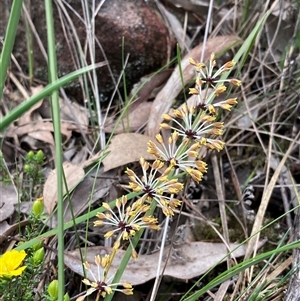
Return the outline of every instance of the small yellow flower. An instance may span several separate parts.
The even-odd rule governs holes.
[[[209,132],[212,134],[217,136],[221,136],[223,134],[223,130],[222,129],[214,128]]]
[[[163,113],[162,118],[167,121],[171,121],[172,119],[172,117],[168,114],[164,114]]]
[[[237,98],[230,98],[225,100],[214,104],[213,106],[216,107],[221,107],[222,109],[230,111],[233,105],[235,105],[239,102],[237,102]]]
[[[202,180],[203,174],[203,173],[196,169],[194,169],[187,167],[186,170],[188,174],[192,177],[195,182],[200,182]]]
[[[189,58],[189,63],[194,66],[196,66],[197,62],[196,63],[195,59],[191,58]]]
[[[207,142],[205,146],[210,149],[216,149],[218,151],[222,150],[224,147],[225,143],[223,141],[216,139],[215,140],[211,139],[207,139]]]
[[[197,62],[195,59],[191,58],[189,58],[189,63],[195,67],[197,71],[199,71],[204,68],[206,67],[206,65],[202,63]]]
[[[217,87],[216,88],[214,91],[215,95],[218,96],[226,91],[227,88],[226,87],[224,84],[222,84]]]
[[[216,111],[214,107],[224,103],[234,104],[236,100],[234,99],[229,99],[214,105],[208,105],[207,108],[211,114],[204,113],[196,115],[194,106],[188,106],[185,104],[179,109],[173,110],[173,115],[177,118],[171,117],[172,124],[168,125],[168,128],[174,130],[171,136],[168,140],[168,148],[160,134],[156,135],[156,139],[160,146],[161,147],[156,146],[152,141],[148,143],[148,152],[164,162],[171,162],[171,160],[175,158],[175,162],[181,162],[185,160],[186,154],[182,151],[184,143],[200,142],[209,135],[222,135],[223,123],[219,122],[215,122],[216,118]],[[182,147],[178,148],[176,143],[180,136],[183,138]],[[220,89],[218,90],[226,89],[225,85],[219,85]],[[195,157],[195,153],[191,153],[192,157]],[[173,167],[178,167],[178,164],[174,164]],[[196,152],[196,149],[192,150]]]
[[[226,63],[225,63],[223,67],[224,71],[228,71],[233,67],[235,66],[235,62],[234,61],[230,61]]]
[[[199,93],[199,91],[195,88],[189,88],[189,94],[198,95]]]
[[[235,86],[241,86],[241,81],[237,79],[230,79],[229,82]]]
[[[170,125],[169,125],[166,123],[161,123],[160,125],[160,129],[167,130],[171,128]]]
[[[20,251],[13,250],[9,251],[8,251],[1,256],[0,259],[0,279],[1,277],[5,277],[18,276],[22,274],[22,273],[26,268],[26,266],[19,267],[26,256],[27,255],[25,251],[24,250]]]
[[[204,114],[206,115],[202,115],[200,119],[201,122],[204,123],[211,123],[215,121],[216,120],[216,116],[212,116],[208,115]]]
[[[230,111],[231,111],[232,105],[226,104],[227,103],[223,103],[219,105],[221,106],[220,107],[225,110]]]
[[[216,115],[216,110],[214,106],[210,104],[207,106],[207,108],[209,113],[214,116]]]
[[[148,142],[148,146],[147,151],[148,153],[154,155],[157,159],[161,160],[162,158],[159,153],[157,145],[154,142],[150,140]]]

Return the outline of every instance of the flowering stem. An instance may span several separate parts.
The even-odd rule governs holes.
[[[165,245],[167,238],[167,233],[169,225],[170,220],[170,216],[168,215],[167,214],[165,221],[164,229],[163,234],[161,246],[160,248],[159,257],[157,269],[154,286],[153,287],[151,296],[150,301],[154,301],[155,299],[159,284],[160,284],[160,273],[162,262]],[[177,169],[174,175],[174,176],[178,176],[179,170]],[[175,195],[171,195],[171,198],[175,197],[173,196]]]
[[[154,286],[153,287],[151,296],[150,301],[154,301],[155,299],[158,288],[160,281],[160,273],[162,262],[163,255],[165,246],[165,244],[167,237],[167,232],[169,224],[170,218],[170,216],[166,216],[165,224],[164,228],[162,241],[161,248],[159,253],[159,257],[157,269]]]
[[[129,246],[125,253],[117,271],[112,282],[113,283],[119,283],[123,273],[132,255],[132,250]],[[141,238],[142,235],[145,229],[143,228],[139,231],[138,231],[132,239],[132,244],[135,248],[136,247]],[[146,215],[152,215],[156,207],[156,202],[151,202],[150,208]],[[114,295],[114,291],[113,290],[111,294],[107,294],[104,300],[107,301],[111,301]],[[114,255],[111,256],[115,256],[116,252],[116,250],[114,250]]]
[[[141,157],[139,161],[142,169],[142,177],[138,176],[133,170],[127,168],[126,173],[130,180],[129,187],[135,192],[144,194],[141,198],[126,207],[127,199],[126,195],[116,201],[117,213],[114,212],[109,204],[104,202],[102,206],[108,211],[107,213],[97,212],[98,221],[94,222],[94,226],[101,226],[105,224],[116,227],[105,234],[105,238],[110,238],[114,233],[121,231],[110,254],[105,262],[105,279],[115,257],[122,240],[130,243],[116,272],[112,284],[118,285],[131,256],[134,260],[137,256],[135,249],[143,233],[145,227],[155,230],[159,229],[158,219],[151,215],[157,206],[161,208],[166,217],[156,273],[156,277],[151,296],[149,301],[155,301],[161,277],[165,271],[162,267],[168,229],[170,221],[170,216],[174,216],[174,211],[182,202],[173,196],[183,190],[184,184],[177,179],[178,175],[181,171],[190,176],[196,183],[200,182],[207,171],[207,163],[202,160],[202,148],[219,151],[223,149],[225,144],[220,137],[223,133],[224,124],[218,120],[219,108],[228,111],[237,103],[236,98],[231,98],[212,103],[214,98],[225,92],[228,85],[241,86],[241,81],[237,79],[218,79],[222,75],[231,70],[235,66],[235,61],[229,61],[214,72],[216,64],[214,52],[212,52],[208,65],[197,61],[192,58],[188,61],[195,67],[197,74],[194,88],[190,88],[189,94],[198,95],[198,101],[193,105],[184,104],[178,109],[174,109],[172,114],[163,114],[164,122],[160,124],[160,130],[174,130],[166,140],[159,132],[155,137],[160,146],[150,140],[148,144],[148,152],[156,158],[152,164]],[[112,300],[114,291],[106,286],[104,294],[106,301]],[[132,295],[132,285],[128,283],[123,283],[123,293]],[[97,284],[93,284],[93,291],[103,289]],[[96,257],[97,266],[101,265],[100,257]],[[203,99],[203,86],[207,95]],[[86,278],[83,283],[91,284]],[[85,296],[89,295],[92,291],[90,289]],[[89,269],[89,265],[85,262],[85,266]]]

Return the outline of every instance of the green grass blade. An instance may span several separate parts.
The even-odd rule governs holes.
[[[64,86],[73,80],[85,73],[91,71],[96,68],[106,65],[106,62],[101,63],[85,67],[81,69],[75,71],[59,79],[54,82],[49,84],[40,92],[34,95],[27,100],[24,101],[19,105],[15,108],[0,121],[0,131],[3,131],[7,127],[14,121],[20,117],[34,105],[39,101],[46,97],[50,95],[56,90]]]
[[[211,281],[208,284],[198,291],[190,296],[184,299],[186,301],[194,301],[196,300],[206,292],[211,289],[222,283],[250,267],[261,262],[266,259],[267,259],[271,256],[300,247],[300,242],[298,241],[297,241],[279,248],[260,254],[253,258],[251,258],[236,265],[222,273],[215,278]]]
[[[63,179],[64,175],[63,166],[63,162],[61,130],[59,95],[58,89],[55,89],[51,95],[51,107],[55,145],[55,161],[57,185],[57,209],[58,231],[58,300],[63,301],[64,297],[65,278],[64,271],[65,267],[64,262],[64,213],[63,190]],[[53,12],[52,1],[45,0],[45,8],[46,18],[48,50],[48,80],[50,84],[57,80],[57,63],[55,41],[55,34],[53,18]]]
[[[179,69],[180,76],[181,80],[183,93],[185,103],[187,100],[187,98],[185,86],[183,73],[181,59],[181,53],[179,45],[177,43],[176,52],[176,56]]]
[[[0,101],[1,101],[7,73],[7,70],[10,63],[11,54],[13,49],[16,34],[19,21],[22,8],[22,5],[23,1],[21,0],[14,0],[12,6],[10,15],[5,36],[2,50],[0,58]]]
[[[240,71],[244,65],[244,64],[255,41],[263,26],[271,12],[270,10],[266,12],[266,13],[251,32],[248,37],[244,42],[236,54],[233,59],[233,61],[237,63],[239,62],[238,66],[238,70]],[[242,60],[240,62],[240,60],[242,56]]]
[[[78,217],[74,220],[64,223],[64,231],[73,227],[75,223],[77,225],[83,222],[85,222],[89,219],[93,217],[95,217],[98,212],[103,212],[105,211],[104,207],[100,207],[95,209],[79,217]],[[50,237],[58,234],[58,230],[59,229],[55,228],[38,236],[35,238],[25,242],[15,248],[15,250],[19,250],[19,251],[28,249],[36,243],[48,237]],[[139,194],[137,193],[130,193],[127,195],[127,199],[130,200],[137,196]],[[116,200],[113,201],[109,203],[109,204],[111,208],[115,207]]]

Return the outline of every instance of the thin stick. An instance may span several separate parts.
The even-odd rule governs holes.
[[[201,55],[201,57],[200,61],[203,62],[205,50],[206,44],[207,39],[210,25],[211,18],[212,14],[213,4],[213,0],[210,0],[210,2],[207,18],[207,22],[206,26],[205,31],[202,50]]]
[[[169,224],[170,218],[171,217],[167,216],[165,222],[161,247],[159,254],[159,258],[158,263],[156,274],[155,281],[152,291],[150,301],[155,301],[155,299],[160,281],[160,272],[162,264],[163,255],[165,247],[165,245],[167,237],[167,232]]]

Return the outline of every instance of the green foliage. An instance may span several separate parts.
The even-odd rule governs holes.
[[[58,284],[58,280],[55,280],[51,281],[47,289],[48,294],[44,296],[47,301],[57,301],[58,299],[58,292],[59,288]],[[63,301],[70,301],[70,298],[67,292],[64,296]]]
[[[35,153],[32,151],[30,151],[26,154],[23,169],[24,173],[23,182],[23,188],[22,201],[27,201],[39,196],[41,192],[41,186],[44,182],[44,178],[42,170],[45,159],[44,152],[40,150]]]
[[[25,163],[23,168],[26,176],[31,181],[35,184],[40,184],[42,176],[42,171],[41,171],[45,158],[44,154],[42,150],[40,150],[35,153],[33,151],[29,151],[25,157]]]
[[[20,276],[16,277],[11,280],[6,280],[0,281],[0,292],[2,292],[2,299],[5,301],[11,301],[15,300],[26,301],[31,301],[35,299],[36,289],[44,273],[44,265],[43,265],[45,254],[45,250],[41,241],[32,246],[31,248],[27,248],[27,255],[24,261],[24,265],[26,265],[26,268]],[[33,212],[34,210],[30,212],[28,220],[28,224],[25,228],[25,232],[23,238],[29,240],[39,235],[42,227],[44,226],[42,221],[43,215],[42,210],[40,210],[44,208],[39,205],[38,216]],[[39,155],[29,154],[28,160],[42,162],[44,157],[40,154]],[[41,203],[43,200],[38,200],[35,202]]]

